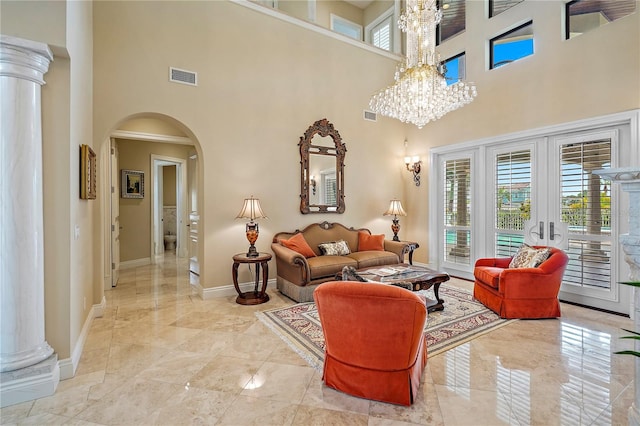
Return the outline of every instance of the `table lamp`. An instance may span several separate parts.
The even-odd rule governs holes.
[[[393,241],[400,241],[397,235],[400,229],[399,221],[398,216],[407,216],[407,214],[404,210],[401,204],[401,201],[397,199],[392,199],[390,205],[387,211],[383,213],[384,216],[393,215],[394,217],[392,223],[391,228],[394,234]]]
[[[254,222],[255,219],[262,218],[267,218],[261,208],[259,200],[252,196],[249,198],[244,200],[244,204],[240,212],[235,218],[246,218],[251,220],[246,225],[246,234],[247,240],[251,243],[246,257],[256,257],[259,255],[257,250],[254,245],[258,238],[259,232],[258,223]]]

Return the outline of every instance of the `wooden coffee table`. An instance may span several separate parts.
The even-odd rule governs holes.
[[[358,274],[371,281],[384,283],[401,287],[414,291],[425,290],[430,289],[432,286],[434,290],[435,300],[427,298],[426,303],[428,312],[439,311],[444,310],[444,300],[440,299],[439,294],[439,290],[440,284],[450,279],[450,276],[446,273],[415,265],[404,264],[379,267],[373,267],[357,270]],[[392,275],[382,276],[372,272],[394,268],[405,270]]]

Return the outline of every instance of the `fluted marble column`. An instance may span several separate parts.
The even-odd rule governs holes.
[[[4,398],[8,382],[19,378],[24,381],[24,375],[16,372],[40,363],[51,357],[53,350],[45,340],[44,327],[43,191],[42,174],[41,87],[44,83],[43,76],[48,70],[49,64],[54,57],[46,44],[0,35],[0,191],[0,363]]]
[[[614,183],[620,183],[623,190],[629,193],[629,233],[620,236],[620,240],[625,256],[625,261],[630,265],[630,281],[640,281],[640,167],[632,167],[630,168],[622,168],[597,170],[593,173],[609,179]],[[629,409],[628,418],[630,425],[640,426],[640,358],[636,357],[635,364],[635,387],[634,402]],[[640,331],[640,288],[634,287],[634,323],[636,331]],[[640,342],[635,341],[635,350],[640,352]]]

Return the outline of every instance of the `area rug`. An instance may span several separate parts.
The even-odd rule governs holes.
[[[470,291],[463,289],[445,285],[441,285],[439,292],[440,298],[445,300],[443,311],[429,313],[425,329],[429,358],[517,320],[504,320],[478,302],[474,300]],[[318,313],[314,302],[301,303],[285,308],[278,308],[261,312],[256,312],[257,317],[307,362],[311,366],[321,372],[324,358],[324,339]],[[427,290],[425,296],[434,298],[432,290]]]

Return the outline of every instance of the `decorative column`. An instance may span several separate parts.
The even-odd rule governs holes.
[[[53,57],[47,45],[4,35],[0,35],[0,232],[0,368],[1,402],[2,406],[37,398],[53,393],[58,382],[59,371],[53,350],[45,340],[44,307],[43,212],[41,98],[41,86],[45,83],[43,78]]]
[[[640,167],[631,167],[627,168],[607,169],[593,171],[593,173],[609,179],[614,183],[620,183],[623,190],[629,193],[629,233],[620,236],[620,240],[625,256],[625,261],[630,265],[630,281],[640,281]],[[640,358],[635,357],[635,387],[634,402],[629,409],[628,415],[629,425],[640,426]],[[640,331],[640,288],[634,287],[634,325],[636,331]],[[635,350],[640,352],[640,342],[635,340]]]

